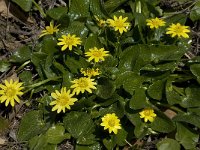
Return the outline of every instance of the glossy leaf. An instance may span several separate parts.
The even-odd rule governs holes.
[[[47,138],[47,142],[53,144],[57,144],[61,143],[64,139],[70,139],[70,135],[69,134],[65,134],[65,128],[63,126],[59,125],[54,125],[56,126],[52,126],[51,129],[50,127],[46,133]]]
[[[182,144],[185,149],[195,149],[198,141],[199,139],[199,134],[195,133],[197,132],[193,130],[187,126],[183,125],[185,124],[177,123],[177,130],[176,137],[175,135],[176,140],[180,142],[180,144]]]
[[[14,2],[18,5],[25,11],[27,12],[31,10],[32,4],[32,0],[11,0]]]
[[[175,121],[177,121],[184,122],[192,124],[197,127],[200,128],[200,116],[197,115],[192,113],[186,113],[182,114],[179,114],[172,119]]]
[[[25,60],[29,60],[31,57],[31,51],[29,47],[28,46],[24,46],[16,50],[13,54],[10,59],[10,61],[15,62],[22,62],[20,63],[27,61]]]
[[[190,14],[190,18],[193,22],[199,20],[200,18],[200,2],[197,1],[194,7],[191,9]]]
[[[97,16],[101,18],[105,16],[104,14],[105,10],[103,10],[102,2],[99,0],[90,0],[90,10],[92,13],[92,14]]]
[[[0,72],[4,72],[9,70],[10,66],[10,63],[7,61],[0,60]]]
[[[100,143],[95,143],[95,144],[88,146],[80,145],[76,145],[76,146],[75,150],[101,150],[102,149],[102,145],[101,147]]]
[[[160,80],[156,81],[154,83],[150,85],[147,91],[149,96],[154,99],[159,100],[161,100],[163,96],[164,88],[164,81]]]
[[[180,145],[176,140],[168,138],[164,139],[156,144],[157,149],[160,150],[180,150],[181,149]]]
[[[92,120],[90,116],[87,113],[83,112],[71,112],[67,114],[66,115],[64,118],[64,126],[67,131],[75,138],[85,137],[86,136],[92,133],[94,129],[94,125]]]
[[[30,85],[32,82],[32,76],[33,76],[31,72],[29,71],[23,71],[23,72],[19,74],[20,81],[21,80],[24,84],[25,85]]]
[[[25,141],[30,139],[35,136],[39,134],[43,131],[43,129],[45,126],[44,121],[43,121],[39,111],[34,110],[34,111],[29,112],[25,114],[26,115],[22,118],[19,128],[18,135],[18,139],[21,141]]]
[[[112,81],[109,80],[105,78],[100,78],[98,81],[97,89],[96,91],[96,95],[104,99],[107,99],[111,97],[115,90],[116,89],[115,86]]]
[[[123,129],[118,130],[118,133],[117,134],[113,136],[113,140],[117,145],[122,146],[126,145],[126,142],[125,141],[127,137],[128,133],[128,132]]]
[[[160,112],[154,112],[158,115],[154,118],[156,119],[151,123],[151,128],[156,131],[163,133],[168,133],[173,131],[174,129],[175,131],[175,126],[173,122],[167,117],[162,113]]]
[[[149,106],[148,101],[147,103],[148,99],[146,97],[146,93],[145,95],[146,90],[143,88],[137,88],[136,90],[135,88],[135,93],[131,99],[129,103],[130,107],[130,108],[135,109],[141,109]]]
[[[185,90],[186,96],[182,101],[181,105],[184,107],[188,108],[191,107],[200,107],[200,103],[199,99],[200,95],[200,88],[198,87],[187,87]]]
[[[71,0],[70,2],[69,13],[68,13],[70,17],[73,21],[75,19],[89,17],[89,0],[80,0],[82,1],[78,0]]]
[[[51,18],[55,20],[59,20],[63,14],[64,15],[67,14],[68,11],[68,7],[56,7],[58,8],[54,8],[47,10],[46,14],[51,17]]]
[[[165,90],[166,92],[166,96],[167,100],[170,105],[177,104],[181,103],[182,101],[180,95],[175,91],[174,91],[172,83],[172,81],[168,80],[166,84]]]

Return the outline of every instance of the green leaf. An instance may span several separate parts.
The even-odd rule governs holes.
[[[74,1],[70,1],[69,13],[68,13],[71,19],[72,20],[73,20],[81,18],[89,17],[90,16],[89,11],[89,0],[80,0],[82,1],[78,0],[72,0]]]
[[[19,74],[20,81],[21,80],[24,84],[25,85],[30,85],[32,82],[32,76],[33,76],[31,72],[29,71],[23,71],[23,72]]]
[[[54,8],[47,10],[46,14],[51,17],[51,18],[55,20],[59,20],[63,14],[64,15],[67,14],[68,10],[68,7],[57,7],[55,8]]]
[[[94,134],[89,134],[91,135],[87,135],[83,137],[78,138],[76,142],[78,143],[76,144],[85,145],[91,145],[95,143],[96,143],[96,139]]]
[[[197,1],[194,7],[191,9],[190,14],[190,18],[193,22],[199,20],[200,18],[200,2],[198,1]]]
[[[78,73],[79,72],[81,68],[87,68],[88,64],[88,62],[84,58],[80,56],[81,57],[76,57],[76,58],[69,55],[68,55],[65,62],[66,66],[70,69],[71,73]]]
[[[96,143],[94,144],[89,146],[79,145],[78,144],[76,145],[75,150],[102,150],[102,145],[101,147],[100,143]]]
[[[166,93],[166,97],[169,104],[171,105],[176,104],[180,104],[182,102],[181,99],[180,95],[175,91],[174,91],[173,87],[172,82],[171,80],[168,80],[166,84],[166,88],[165,89]]]
[[[35,136],[39,134],[44,130],[42,129],[46,126],[45,125],[44,121],[43,121],[39,111],[33,111],[26,113],[24,117],[22,119],[19,127],[18,136],[19,141],[25,141],[30,139]]]
[[[151,124],[151,128],[155,131],[157,131],[163,133],[168,133],[173,131],[174,129],[175,131],[175,126],[171,119],[170,119],[163,114],[162,112],[156,112],[157,115],[155,119]]]
[[[49,55],[49,54],[53,54],[58,51],[57,48],[57,40],[52,36],[45,36],[42,41],[42,50],[41,51]]]
[[[154,99],[159,100],[161,100],[163,95],[164,89],[164,81],[160,80],[154,82],[152,82],[154,83],[150,85],[147,91],[149,96]]]
[[[0,60],[0,72],[4,72],[8,71],[10,67],[10,63],[8,61]]]
[[[180,114],[176,115],[173,119],[173,121],[177,121],[184,122],[192,124],[197,127],[200,128],[200,116],[197,115],[192,113],[186,113],[184,114]]]
[[[129,47],[122,52],[119,57],[120,60],[119,64],[119,68],[120,72],[124,72],[125,70],[127,71],[131,71],[133,68],[135,64],[137,59],[138,59],[139,54],[139,50],[138,46],[132,46],[130,47]]]
[[[142,83],[144,82],[144,77],[140,76],[136,74],[124,80],[123,84],[123,88],[128,92],[131,94],[133,94],[133,92],[137,89],[142,87]]]
[[[28,46],[24,46],[16,50],[13,54],[10,59],[10,61],[15,62],[21,62],[19,63],[25,62],[25,61],[30,59],[31,57],[31,51],[29,47]]]
[[[165,63],[157,64],[153,65],[149,64],[144,66],[144,67],[141,68],[141,70],[150,71],[165,71],[172,70],[172,71],[176,68],[177,64],[176,62],[171,62],[167,63],[169,62]]]
[[[113,150],[116,144],[113,140],[109,139],[103,139],[103,143],[107,150]]]
[[[180,150],[181,149],[180,145],[176,140],[168,138],[164,139],[156,144],[157,149],[160,150]]]
[[[102,48],[102,44],[100,42],[98,38],[98,35],[96,34],[90,34],[86,40],[84,47],[85,51],[89,51],[90,48],[95,48],[93,47]]]
[[[58,32],[58,37],[61,37],[61,35],[67,34],[69,33],[74,34],[78,37],[82,37],[80,38],[83,39],[88,35],[88,29],[83,22],[78,21],[75,21],[71,22],[69,26],[68,27],[68,28],[59,29],[61,30]]]
[[[191,129],[192,128],[187,127],[184,125],[180,123],[177,123],[177,130],[176,137],[175,135],[176,140],[180,142],[180,144],[182,144],[185,149],[195,149],[197,144],[199,140],[199,134],[195,133],[197,132]]]
[[[34,137],[29,140],[29,146],[30,150],[39,150],[37,149],[41,150],[39,149],[44,149],[44,147],[46,147],[48,143],[47,142],[47,137],[45,135],[41,134],[42,135],[36,136]]]
[[[70,139],[70,135],[69,134],[65,134],[65,128],[63,126],[59,125],[54,125],[56,126],[52,126],[51,129],[50,127],[46,133],[47,138],[47,142],[53,144],[57,144],[61,143],[64,139]]]
[[[94,124],[91,118],[87,113],[83,112],[71,112],[67,114],[64,118],[64,126],[67,131],[75,138],[85,137],[86,136],[90,134],[94,131]]]
[[[187,17],[185,14],[178,14],[171,16],[171,14],[169,14],[171,17],[166,18],[165,23],[166,21],[166,26],[173,24],[172,23],[176,24],[174,23],[179,23],[183,25],[185,24]],[[166,14],[163,14],[167,16],[167,12]]]
[[[97,16],[101,18],[105,17],[104,13],[105,11],[104,9],[103,11],[103,6],[100,4],[102,4],[100,0],[90,0],[90,10],[92,13],[92,14]]]
[[[30,150],[57,150],[57,145],[52,144],[48,144],[47,141],[47,136],[42,134],[41,135],[33,137],[33,138],[28,141],[30,142],[28,142]]]
[[[200,107],[200,103],[199,99],[200,95],[200,89],[199,87],[195,87],[196,86],[192,87],[187,87],[185,90],[186,97],[183,98],[181,105],[182,106],[186,108],[193,107]]]
[[[32,0],[11,0],[14,2],[18,5],[25,11],[27,12],[31,10],[32,4]]]
[[[197,78],[197,80],[200,84],[200,64],[194,64],[190,66],[190,69],[193,75],[195,75]]]
[[[125,141],[127,137],[128,133],[129,132],[125,131],[123,128],[117,131],[119,132],[113,136],[113,140],[117,145],[122,146],[126,145],[127,143]]]
[[[135,93],[131,99],[130,100],[130,104],[129,102],[130,108],[135,109],[141,109],[149,106],[150,105],[146,102],[148,101],[146,97],[146,93],[145,95],[146,90],[143,88],[137,88],[136,90],[135,88]]]
[[[97,89],[96,91],[96,95],[104,99],[107,99],[111,97],[115,91],[116,88],[112,81],[108,80],[110,79],[104,78],[100,78],[98,81]]]
[[[200,116],[200,107],[196,107],[198,108],[189,108],[187,109],[189,113],[194,113],[199,116]]]
[[[129,0],[109,0],[105,2],[104,6],[107,11],[110,12],[114,11],[115,9],[124,3],[128,1]]]

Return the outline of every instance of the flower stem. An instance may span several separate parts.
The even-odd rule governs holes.
[[[52,78],[49,78],[45,80],[39,82],[25,87],[28,89],[25,91],[24,90],[24,94],[28,92],[34,88],[35,88],[44,84],[50,81],[55,81],[61,78],[62,77],[56,77]]]
[[[23,66],[25,66],[31,62],[30,60],[29,60],[25,62],[16,70],[16,74],[17,73],[22,69],[25,67]]]
[[[33,3],[38,10],[44,19],[46,16],[46,15],[43,10],[35,1],[36,0],[32,0]]]

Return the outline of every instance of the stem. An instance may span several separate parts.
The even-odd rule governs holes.
[[[162,104],[159,102],[158,102],[155,104],[166,107],[177,112],[185,113],[185,112],[178,108],[177,107],[166,104]]]
[[[25,62],[16,70],[16,74],[17,73],[22,69],[25,67],[23,66],[25,66],[31,62],[30,60],[29,60]]]
[[[46,16],[46,15],[43,10],[35,1],[36,0],[32,0],[33,3],[38,10],[44,19]]]
[[[164,19],[172,17],[174,15],[181,14],[185,12],[191,7],[197,3],[197,1],[194,2],[186,8],[182,10],[177,12],[167,13],[167,14],[171,15],[169,16],[163,17]]]
[[[182,96],[185,96],[185,94],[180,91],[176,86],[172,86],[172,87],[176,92]]]
[[[25,88],[29,88],[25,91],[24,90],[24,94],[28,92],[34,88],[42,85],[50,81],[55,81],[61,78],[62,77],[53,77],[55,78],[50,78],[39,82],[28,86]]]

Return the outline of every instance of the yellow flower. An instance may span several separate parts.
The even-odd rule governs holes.
[[[96,20],[99,27],[104,27],[106,25],[106,21],[102,19],[100,19],[96,16],[94,16]]]
[[[81,72],[84,76],[88,76],[90,79],[92,76],[96,76],[100,74],[98,67],[97,69],[91,68],[93,69],[89,68],[85,69],[85,71],[82,67],[80,71],[81,71]]]
[[[89,57],[88,60],[89,62],[94,59],[95,62],[104,61],[105,60],[104,57],[110,55],[106,53],[110,53],[107,51],[106,52],[104,48],[98,49],[96,48],[98,47],[94,47],[94,48],[89,49],[89,52],[85,52],[86,56]]]
[[[87,92],[92,93],[92,90],[90,89],[96,89],[95,85],[97,85],[97,83],[93,81],[95,80],[87,77],[81,77],[81,78],[73,80],[74,81],[70,81],[74,84],[70,87],[73,88],[74,88],[73,93],[76,93],[77,96],[80,92],[83,93],[86,91],[89,91]]]
[[[76,35],[72,35],[68,34],[66,37],[66,35],[62,35],[62,38],[57,39],[61,42],[56,43],[58,44],[56,45],[63,45],[61,49],[63,51],[68,48],[70,49],[68,50],[72,50],[72,46],[78,47],[76,46],[79,45],[80,45],[82,41],[81,41],[79,37],[76,37]]]
[[[46,26],[44,31],[43,29],[42,32],[40,36],[38,37],[41,37],[45,35],[50,35],[54,33],[55,31],[57,33],[59,31],[58,26],[60,25],[54,26],[54,23],[52,22],[50,22],[50,26]]]
[[[20,99],[17,97],[23,95],[23,92],[20,91],[25,88],[23,87],[22,86],[23,83],[16,81],[15,82],[11,79],[10,81],[5,80],[4,83],[5,81],[5,85],[1,84],[0,85],[0,101],[1,103],[5,102],[5,106],[8,106],[9,102],[13,108],[15,104],[15,100],[16,101],[19,103],[20,103]]]
[[[166,22],[161,19],[160,19],[156,17],[157,18],[152,19],[148,19],[146,20],[148,27],[149,25],[151,29],[156,28],[158,28],[162,26],[166,26],[165,25]]]
[[[152,123],[157,115],[155,114],[153,109],[149,108],[147,108],[143,109],[140,113],[139,111],[140,117],[140,118],[144,118],[144,120],[146,123],[149,119],[150,123],[151,121]]]
[[[189,38],[189,37],[187,33],[191,32],[190,31],[188,28],[190,27],[188,26],[183,26],[179,23],[175,24],[172,24],[168,29],[167,27],[168,32],[167,30],[166,34],[171,34],[171,38],[172,37],[178,36],[180,39],[181,36],[185,38]]]
[[[115,29],[116,32],[118,29],[121,35],[123,32],[127,32],[128,27],[129,29],[130,23],[125,21],[129,18],[128,17],[122,18],[122,17],[121,15],[118,19],[115,15],[114,18],[115,19],[107,19],[107,20],[109,24],[109,25]]]
[[[121,126],[120,121],[116,115],[117,114],[114,113],[110,114],[106,114],[102,119],[102,123],[99,125],[104,126],[104,130],[108,129],[109,131],[109,133],[114,132],[114,134],[117,134],[119,128],[120,130],[121,128]]]
[[[70,90],[68,90],[67,92],[66,87],[62,87],[61,90],[61,92],[60,92],[57,90],[56,89],[54,93],[51,93],[51,97],[55,99],[55,100],[50,103],[50,105],[56,105],[52,108],[52,112],[53,111],[57,110],[57,113],[60,113],[62,110],[65,114],[65,110],[66,108],[70,110],[71,109],[70,105],[74,105],[74,102],[78,101],[77,100],[77,98],[73,98],[71,97],[75,94],[70,94]]]

